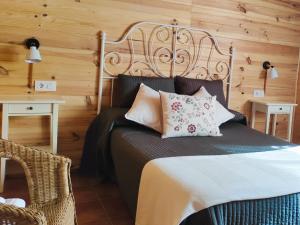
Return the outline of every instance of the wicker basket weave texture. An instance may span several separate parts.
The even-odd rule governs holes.
[[[17,144],[4,140],[0,140],[0,157],[5,157],[17,161],[24,169],[27,181],[30,199],[30,205],[26,208],[22,209],[11,206],[0,204],[0,225],[8,225],[12,224],[17,225],[72,225],[77,224],[75,205],[70,175],[71,160],[62,156],[55,155],[47,152]]]

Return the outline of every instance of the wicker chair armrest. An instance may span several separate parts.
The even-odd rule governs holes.
[[[47,222],[45,217],[44,214],[33,209],[27,208],[21,208],[10,205],[2,204],[0,204],[0,216],[1,220],[0,223],[1,225],[1,221],[8,222],[3,224],[30,225],[47,225]]]

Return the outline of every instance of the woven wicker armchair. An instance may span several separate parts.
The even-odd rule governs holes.
[[[0,204],[0,225],[14,224],[15,225],[45,225],[72,225],[77,224],[75,205],[71,182],[70,173],[71,160],[67,158],[20,145],[4,140],[0,140],[0,158],[3,157],[15,160],[23,166],[27,180],[30,198],[30,204],[27,208],[22,209],[6,205]]]
[[[19,208],[12,206],[8,205],[0,204],[0,224],[3,225],[14,225],[12,224],[21,225],[45,225],[47,224],[46,219],[43,213],[32,209],[26,208]]]

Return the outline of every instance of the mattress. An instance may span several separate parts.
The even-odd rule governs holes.
[[[129,207],[133,217],[136,211],[138,192],[140,179],[143,168],[146,163],[153,159],[167,157],[183,156],[202,155],[215,155],[269,151],[288,148],[292,145],[280,139],[262,133],[238,123],[230,123],[221,127],[222,137],[179,137],[175,138],[161,139],[160,134],[154,131],[140,127],[117,127],[112,130],[110,141],[110,149],[117,179],[122,194]],[[213,224],[212,218],[212,214],[215,210],[204,210],[186,219],[182,224],[190,225],[193,224]]]

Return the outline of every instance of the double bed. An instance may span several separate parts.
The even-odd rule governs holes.
[[[103,179],[113,179],[117,181],[124,199],[128,205],[133,217],[136,216],[138,198],[141,178],[145,165],[155,159],[186,156],[210,156],[273,151],[288,149],[295,145],[259,132],[247,127],[246,119],[242,114],[233,111],[234,118],[222,125],[220,129],[223,136],[219,137],[179,137],[162,139],[159,133],[153,130],[125,119],[124,116],[133,102],[138,86],[142,82],[157,90],[165,89],[172,92],[170,85],[174,76],[194,78],[205,80],[224,80],[227,107],[229,105],[232,71],[234,52],[232,47],[228,48],[227,53],[223,53],[216,39],[209,33],[200,29],[179,26],[176,24],[170,25],[142,22],[133,25],[126,31],[120,40],[115,42],[107,41],[105,33],[101,35],[99,95],[98,112],[100,112],[102,100],[103,85],[106,79],[111,79],[111,107],[104,110],[97,116],[88,129],[81,165],[81,172],[87,174],[94,174]],[[228,202],[210,207],[193,214],[184,219],[180,224],[185,225],[255,225],[281,225],[300,224],[300,196],[297,192],[271,198]],[[160,79],[169,79],[166,85]],[[161,77],[156,82],[154,78],[147,77]],[[124,74],[132,76],[118,76],[118,74]],[[153,225],[168,225],[166,224],[149,224]],[[189,90],[194,89],[190,85]],[[176,199],[173,199],[175,205]]]

